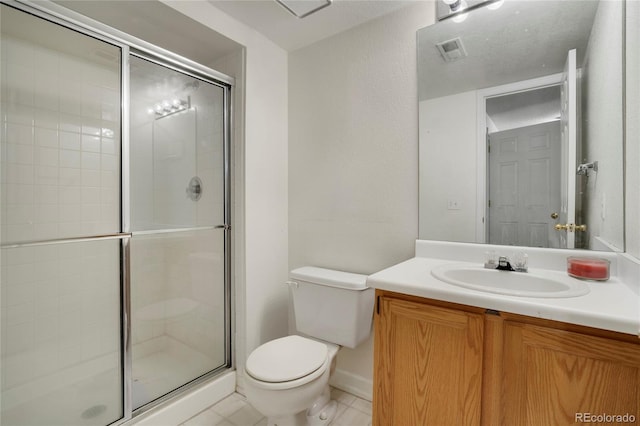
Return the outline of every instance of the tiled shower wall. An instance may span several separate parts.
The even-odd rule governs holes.
[[[2,88],[2,242],[50,239],[102,234],[119,231],[119,169],[120,165],[119,138],[119,77],[118,56],[114,57],[109,70],[99,63],[4,37],[2,43],[2,72],[6,83]]]
[[[224,263],[222,230],[135,235],[136,230],[155,230],[219,225],[223,223],[223,111],[222,96],[216,103],[211,91],[220,90],[201,82],[198,88],[176,95],[182,98],[191,97],[192,110],[157,120],[146,109],[157,100],[149,96],[150,89],[132,93],[131,152],[133,166],[131,171],[132,215],[134,236],[132,242],[132,286],[133,344],[137,345],[164,336],[180,342],[221,364],[224,359]],[[187,199],[184,189],[193,175],[202,179],[203,197],[198,201]],[[164,303],[166,315],[165,319],[149,321],[146,313]],[[173,143],[188,144],[192,146],[179,148],[166,146]],[[167,181],[180,182],[173,190],[168,190]],[[181,312],[178,316],[171,310],[181,303]],[[172,97],[176,93],[168,93],[161,96]],[[173,133],[174,137],[166,137],[166,133]],[[159,131],[167,132],[157,137]]]
[[[71,46],[61,38],[61,49],[79,49],[79,56],[3,35],[2,41],[1,170],[2,244],[114,233],[120,230],[119,186],[120,182],[119,119],[120,90],[119,49],[94,40],[87,44]],[[66,369],[106,355],[112,367],[119,364],[120,312],[119,240],[2,249],[2,391],[62,372]]]

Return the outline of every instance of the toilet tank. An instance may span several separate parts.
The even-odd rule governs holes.
[[[345,272],[315,267],[307,266],[290,271],[290,285],[292,293],[297,331],[306,335],[351,348],[354,348],[369,337],[371,331],[375,290],[366,286],[366,275]]]

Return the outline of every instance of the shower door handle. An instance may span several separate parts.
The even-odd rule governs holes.
[[[219,225],[215,226],[215,229],[224,229],[225,231],[227,230],[231,230],[231,225],[225,224],[221,225]]]

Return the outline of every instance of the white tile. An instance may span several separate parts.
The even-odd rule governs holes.
[[[81,190],[81,199],[83,204],[100,204],[101,200],[101,187],[89,187],[83,186]]]
[[[73,366],[79,364],[81,360],[81,347],[79,343],[75,345],[61,345],[58,354],[59,363],[59,367],[62,368]]]
[[[223,417],[222,417],[211,410],[206,410],[190,419],[184,423],[184,426],[216,426],[223,421]]]
[[[119,167],[118,157],[114,155],[104,154],[102,154],[102,170],[109,171],[116,171],[120,168]]]
[[[6,152],[4,159],[7,163],[18,164],[33,164],[34,158],[34,149],[31,145],[12,143],[5,144]]]
[[[33,127],[25,125],[12,123],[7,123],[7,143],[29,145],[33,144]]]
[[[37,191],[35,189],[33,185],[11,184],[7,184],[5,188],[6,192],[6,202],[12,204],[32,204],[34,201],[34,195]]]
[[[29,224],[21,225],[23,224],[18,224],[14,225],[2,225],[7,227],[2,232],[3,240],[10,241],[16,241],[33,240],[35,237],[34,232],[33,225]]]
[[[59,329],[57,311],[55,315],[43,316],[35,318],[34,338],[36,342],[46,341],[57,340]],[[55,354],[57,359],[57,352],[56,354]]]
[[[36,81],[34,95],[34,105],[38,108],[47,109],[53,111],[58,111],[59,107],[59,100],[57,82],[54,78],[47,81],[40,80],[41,74]]]
[[[35,167],[34,171],[35,173],[34,182],[39,185],[58,185],[58,180],[59,168],[56,166],[48,166],[40,165]]]
[[[13,325],[7,324],[6,331],[6,339],[3,344],[6,348],[2,347],[8,351],[6,352],[12,353],[25,352],[33,347],[33,338],[34,326],[32,321],[28,321]]]
[[[81,203],[81,187],[60,187],[58,191],[59,203],[62,204],[72,204],[77,205]]]
[[[335,388],[331,388],[331,399],[335,400],[340,403],[350,406],[356,399],[357,398],[353,395],[343,391]]]
[[[7,327],[10,328],[14,325],[33,321],[34,311],[34,305],[32,301],[28,301],[28,302],[16,305],[9,305],[7,308]]]
[[[234,393],[216,404],[212,408],[212,410],[221,416],[227,418],[248,404],[240,395]]]
[[[6,167],[3,167],[3,174],[6,173],[6,177],[4,181],[8,184],[33,184],[34,180],[34,165],[29,165],[7,164]]]
[[[59,212],[58,205],[54,204],[43,204],[41,205],[37,205],[35,211],[35,216],[34,220],[38,223],[57,223],[59,220]]]
[[[58,187],[53,185],[36,185],[34,188],[35,199],[38,200],[38,204],[54,204],[58,203]]]
[[[64,221],[60,225],[67,223],[71,224],[72,226],[76,226],[76,233],[77,231],[77,223],[81,222],[81,218],[82,218],[79,204],[60,204],[58,207],[59,215],[60,219]],[[62,231],[62,228],[59,229]]]
[[[116,150],[115,141],[112,139],[103,137],[102,140],[102,153],[105,154],[109,154],[113,155],[116,154]]]
[[[36,320],[40,318],[50,318],[55,317],[56,325],[56,329],[58,326],[58,308],[57,285],[53,282],[49,281],[49,282],[36,283],[36,288],[42,288],[45,290],[37,295],[40,296],[35,300],[34,305],[35,311],[34,315]]]
[[[366,414],[371,415],[372,413],[372,403],[370,402],[360,398],[356,398],[354,402],[351,405],[352,408],[357,409],[365,413]]]
[[[4,219],[4,222],[9,225],[18,224],[29,224],[33,222],[36,214],[33,204],[6,204],[6,211]]]
[[[76,169],[80,169],[82,164],[81,160],[80,151],[73,151],[66,149],[62,149],[60,152],[60,167],[64,167]]]
[[[101,134],[101,125],[99,121],[97,120],[92,120],[90,121],[88,120],[82,123],[82,133],[83,135],[94,136],[100,136]]]
[[[82,169],[100,170],[100,154],[96,153],[88,152],[82,152]]]
[[[34,111],[34,123],[37,127],[50,129],[57,130],[59,121],[59,115],[57,111],[53,111],[44,109],[36,108]]]
[[[100,204],[83,204],[81,208],[82,220],[84,222],[94,222],[99,220],[101,211],[100,210]]]
[[[58,154],[58,150],[53,148],[38,147],[35,152],[35,163],[36,165],[57,167],[59,163]]]
[[[353,408],[349,407],[341,414],[330,424],[333,426],[367,426],[371,424],[371,416]]]
[[[57,130],[46,128],[34,127],[34,138],[35,144],[42,147],[57,148],[58,146],[58,137]]]
[[[64,131],[60,131],[59,138],[60,148],[79,151],[81,148],[81,134]]]
[[[82,120],[78,115],[61,113],[59,116],[59,125],[60,135],[62,135],[62,132],[71,133],[76,133],[76,134],[81,132]],[[79,144],[80,140],[78,138],[78,150],[79,148]]]
[[[3,47],[5,46],[8,62],[27,67],[33,67],[34,61],[34,48],[32,44],[14,39],[7,39]]]
[[[19,264],[7,269],[7,275],[9,282],[13,285],[22,285],[28,283],[34,282],[35,273],[34,264]]]
[[[88,135],[82,135],[82,151],[87,152],[93,152],[100,153],[100,137],[96,136]]]
[[[226,418],[233,424],[239,426],[254,425],[264,417],[264,416],[247,403],[246,405],[241,408],[231,415]]]
[[[17,285],[10,283],[5,286],[6,292],[6,296],[2,296],[6,298],[7,306],[18,305],[23,304],[34,301],[34,291],[35,287],[33,282],[28,282]]]
[[[35,238],[44,240],[49,239],[53,239],[58,238],[58,223],[33,223]]]
[[[81,173],[82,179],[82,185],[86,187],[97,187],[101,186],[101,172],[97,170],[82,169]]]
[[[59,168],[59,185],[64,186],[80,186],[82,183],[82,171],[78,168]]]
[[[28,353],[17,356],[10,356],[3,360],[3,385],[8,388],[12,387],[19,384],[24,383],[34,378],[32,367],[31,369],[32,355]]]

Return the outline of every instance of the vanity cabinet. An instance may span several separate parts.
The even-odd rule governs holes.
[[[375,321],[373,426],[442,425],[565,425],[586,423],[607,424],[625,423],[621,421],[596,422],[593,417],[601,415],[627,415],[625,424],[640,424],[640,340],[635,336],[552,321],[472,307],[377,290]]]
[[[602,337],[526,323],[520,321],[504,320],[503,361],[501,379],[502,397],[499,421],[492,424],[511,425],[564,425],[586,423],[585,418],[604,414],[634,416],[633,424],[640,424],[640,346],[637,341],[633,342]],[[603,421],[598,424],[622,424],[630,421]]]
[[[377,301],[375,320],[374,361],[374,425],[469,425],[480,424],[481,382],[483,342],[483,313],[465,311],[426,304],[412,299],[381,296]]]

